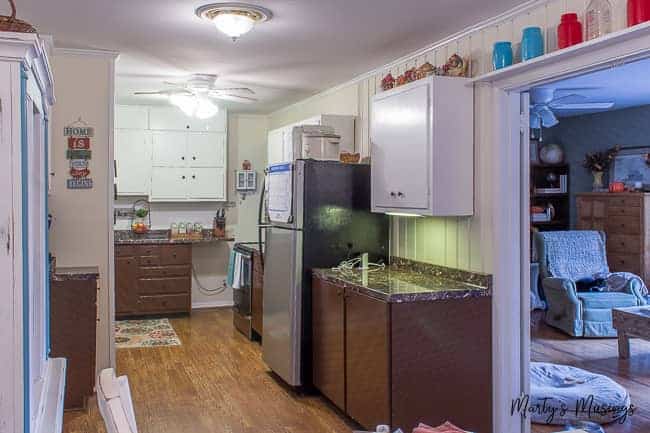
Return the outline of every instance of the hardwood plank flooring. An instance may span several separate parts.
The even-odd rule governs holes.
[[[650,342],[639,339],[631,339],[631,358],[627,360],[618,359],[617,339],[591,339],[573,338],[543,323],[539,312],[535,312],[532,321],[532,332],[531,357],[533,361],[558,363],[570,365],[596,373],[606,375],[626,388],[631,395],[632,403],[638,408],[625,424],[611,424],[604,426],[607,433],[650,433]],[[557,426],[545,426],[533,424],[532,433],[548,433],[563,430]]]
[[[281,384],[269,372],[262,360],[260,346],[247,340],[233,328],[231,309],[197,310],[189,317],[169,319],[182,342],[182,346],[138,349],[122,349],[117,351],[117,372],[128,375],[132,391],[139,433],[191,433],[195,432],[252,433],[349,433],[356,428],[331,405],[319,396],[299,394]],[[87,412],[66,412],[64,419],[64,433],[105,433],[103,422],[94,401]]]

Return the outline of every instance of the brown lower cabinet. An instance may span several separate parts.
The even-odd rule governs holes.
[[[365,428],[371,430],[379,424],[386,424],[409,431],[420,422],[438,426],[448,420],[470,431],[481,433],[492,432],[491,301],[489,297],[402,303],[390,303],[370,297],[351,288],[314,278],[312,289],[313,382],[315,387],[338,407]]]
[[[191,313],[191,300],[192,256],[191,245],[185,244],[165,244],[163,245],[117,245],[115,249],[116,317],[140,316],[177,313]]]

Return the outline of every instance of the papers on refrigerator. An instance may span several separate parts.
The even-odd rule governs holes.
[[[292,178],[293,168],[291,163],[281,164],[269,166],[268,203],[268,208],[269,218],[272,223],[287,223],[291,222],[292,212]]]

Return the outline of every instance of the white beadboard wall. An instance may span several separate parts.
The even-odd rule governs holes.
[[[568,12],[577,12],[584,26],[584,14],[589,0],[553,0],[528,2],[497,17],[493,18],[353,80],[349,83],[326,91],[271,114],[271,126],[277,127],[287,123],[307,117],[300,109],[314,111],[320,101],[332,101],[332,94],[341,92],[350,93],[350,86],[355,87],[358,95],[357,148],[363,155],[368,155],[370,150],[369,135],[369,110],[371,97],[380,90],[381,79],[389,72],[396,77],[411,67],[416,67],[427,61],[435,65],[442,65],[454,52],[471,59],[471,73],[473,77],[492,71],[491,59],[493,42],[504,40],[513,42],[516,62],[520,60],[519,46],[523,28],[530,26],[541,26],[545,36],[545,53],[557,50],[556,30],[562,14]],[[484,138],[489,130],[482,115],[489,110],[490,92],[478,86],[475,91],[475,216],[467,218],[419,218],[393,217],[391,236],[391,251],[393,255],[431,263],[476,271],[492,272],[492,262],[488,247],[491,243],[493,210],[491,206],[491,196],[499,192],[493,186],[491,173],[494,166],[494,159],[490,154],[489,141]],[[626,0],[610,0],[613,10],[613,32],[626,27]],[[323,102],[323,113],[337,114],[337,108]],[[468,166],[468,176],[473,168]],[[343,110],[349,107],[339,107]]]

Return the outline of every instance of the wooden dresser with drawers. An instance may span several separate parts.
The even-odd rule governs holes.
[[[607,253],[610,270],[614,272],[631,272],[642,277],[646,284],[650,284],[650,193],[582,193],[577,195],[577,229],[582,230],[597,230],[604,231],[607,236]]]
[[[120,317],[154,315],[173,313],[191,313],[192,246],[188,244],[145,244],[135,245],[116,245],[115,256],[116,316]]]

